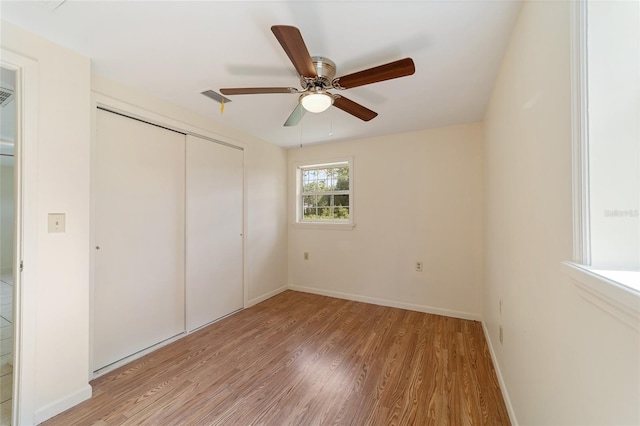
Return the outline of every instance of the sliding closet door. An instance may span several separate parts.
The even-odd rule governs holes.
[[[243,308],[243,151],[196,137],[187,136],[187,237],[186,241],[187,329],[190,331],[237,310]]]
[[[94,300],[94,371],[183,332],[185,323],[184,274],[185,136],[178,133],[109,112],[97,110],[97,136],[95,170],[95,232],[96,242]]]

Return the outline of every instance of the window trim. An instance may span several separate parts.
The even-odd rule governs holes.
[[[354,176],[354,159],[352,156],[326,159],[316,161],[307,161],[297,162],[293,164],[294,170],[294,191],[293,209],[294,207],[292,226],[299,228],[334,230],[350,230],[355,227]],[[326,220],[322,221],[302,220],[302,186],[301,182],[302,178],[302,169],[319,168],[325,168],[341,164],[347,164],[349,168],[349,220]]]
[[[587,13],[586,0],[579,0],[571,3],[571,54],[572,104],[571,114],[572,124],[572,140],[573,222],[573,260],[576,264],[591,265],[590,240],[589,184],[588,117],[588,92],[587,45]]]

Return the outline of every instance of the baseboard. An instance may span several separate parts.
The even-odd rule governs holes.
[[[321,295],[343,299],[373,304],[433,314],[469,320],[480,321],[481,318],[479,314],[451,310],[435,307],[425,305],[421,305],[378,298],[334,291],[302,286],[295,286],[289,285],[287,289],[303,292]]]
[[[92,394],[92,387],[87,383],[83,388],[74,393],[36,410],[35,416],[36,424],[43,422],[82,402],[91,398]]]
[[[489,334],[488,330],[484,321],[481,322],[485,338],[487,342],[491,357],[492,361],[499,383],[508,413],[512,425],[517,426],[518,424],[515,414],[507,389],[503,376],[500,369],[500,365],[498,364],[494,349],[494,346]]]
[[[247,305],[244,307],[247,308],[253,306],[274,296],[287,290],[289,288],[285,285],[269,292],[263,295],[253,299],[247,301]]]

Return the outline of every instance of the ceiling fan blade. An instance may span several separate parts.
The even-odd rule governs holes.
[[[305,114],[306,111],[302,105],[302,104],[298,103],[297,107],[295,108],[284,124],[284,126],[294,126],[298,124]]]
[[[312,78],[317,77],[317,73],[310,55],[298,28],[292,26],[276,25],[270,28],[293,64],[298,74],[304,77]]]
[[[340,89],[347,89],[397,78],[415,74],[415,66],[412,58],[406,58],[401,60],[396,61],[386,64],[340,77],[334,80],[334,87]]]
[[[379,114],[355,102],[340,95],[335,97],[333,105],[334,106],[364,121],[369,121],[374,118]]]
[[[231,95],[254,94],[269,94],[292,93],[296,93],[300,92],[297,89],[289,87],[262,87],[260,88],[224,88],[220,89],[220,92],[225,95]]]

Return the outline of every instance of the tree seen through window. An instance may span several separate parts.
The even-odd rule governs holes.
[[[350,182],[348,165],[341,165],[322,168],[304,168],[301,170],[302,186],[302,219],[315,221],[322,220],[334,221],[349,220],[350,214],[350,200],[349,189]]]

